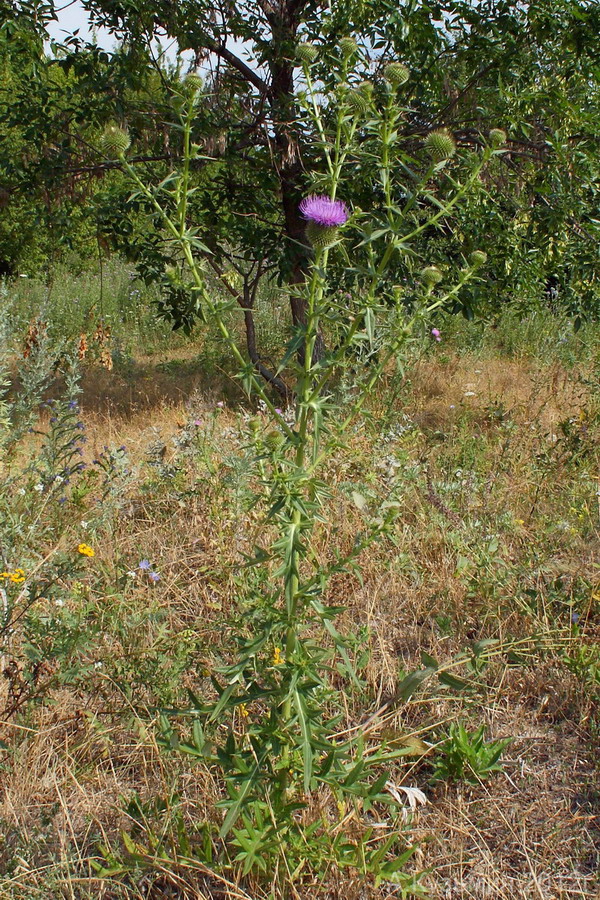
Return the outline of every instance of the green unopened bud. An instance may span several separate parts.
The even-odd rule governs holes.
[[[340,229],[336,226],[323,226],[311,220],[307,223],[306,230],[306,234],[309,241],[312,246],[317,249],[324,249],[331,246],[337,241]]]
[[[268,448],[272,451],[276,451],[281,448],[285,440],[284,436],[281,432],[276,430],[273,430],[268,432],[265,436],[265,443]]]
[[[317,59],[318,51],[314,45],[307,43],[299,43],[296,48],[296,55],[302,62],[308,65],[312,64]]]
[[[434,162],[441,162],[453,156],[456,150],[456,146],[454,141],[450,134],[445,130],[434,131],[427,135],[425,145]]]
[[[371,102],[373,96],[374,90],[374,86],[372,82],[368,81],[362,81],[355,89],[364,96]]]
[[[339,45],[340,49],[344,58],[349,58],[358,52],[358,46],[354,38],[350,37],[341,37]]]
[[[484,251],[476,250],[471,252],[469,256],[469,262],[472,267],[477,268],[485,264],[487,260],[487,255]]]
[[[505,131],[501,129],[492,129],[489,133],[489,142],[493,148],[497,149],[505,145],[507,140],[507,136]]]
[[[202,88],[204,83],[202,78],[197,73],[190,73],[184,78],[183,87],[187,95],[192,95],[192,96],[198,93]]]
[[[371,100],[369,96],[358,88],[354,88],[349,91],[346,98],[348,105],[354,113],[363,115],[367,113],[371,106]]]
[[[391,62],[384,68],[384,76],[393,87],[398,88],[406,83],[410,75],[410,71],[404,64],[397,62]]]
[[[123,129],[115,125],[108,125],[99,141],[99,147],[102,153],[110,159],[117,159],[126,152],[131,143],[128,133]]]
[[[421,271],[421,278],[427,287],[432,287],[438,284],[443,280],[443,276],[440,270],[435,266],[428,266]]]

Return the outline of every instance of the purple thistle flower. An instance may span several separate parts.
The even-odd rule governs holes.
[[[325,196],[312,195],[305,198],[300,202],[299,209],[305,219],[318,225],[324,227],[338,227],[342,225],[347,221],[349,214],[346,205],[341,201],[337,200],[333,200]]]
[[[431,334],[437,342],[441,342],[441,335],[440,331],[436,328],[432,328],[431,330]]]
[[[151,564],[149,560],[145,559],[144,559],[140,561],[139,565],[139,569],[143,570],[144,571],[149,571],[151,568]]]
[[[161,577],[158,573],[154,572],[150,572],[148,576],[149,580],[154,584],[160,581],[160,577]]]

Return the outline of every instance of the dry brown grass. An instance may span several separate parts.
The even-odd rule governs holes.
[[[552,900],[599,897],[600,783],[590,724],[593,712],[579,682],[559,664],[560,651],[572,638],[571,624],[555,608],[552,591],[558,578],[566,595],[598,580],[600,533],[596,508],[586,529],[558,533],[549,526],[563,510],[578,470],[556,453],[543,471],[538,459],[555,445],[560,423],[592,407],[597,398],[565,369],[520,361],[466,356],[416,366],[404,409],[415,426],[403,440],[406,463],[418,472],[406,488],[394,542],[377,544],[360,562],[362,580],[346,575],[332,579],[328,600],[348,607],[339,626],[368,627],[371,655],[365,672],[368,696],[347,695],[346,728],[357,728],[367,720],[369,741],[417,736],[433,741],[451,721],[487,725],[490,737],[512,737],[502,773],[476,786],[450,783],[429,787],[427,760],[416,758],[393,773],[396,781],[424,788],[430,801],[410,823],[410,836],[420,843],[414,868],[429,870],[424,881],[434,898]],[[88,686],[55,692],[23,718],[0,723],[3,738],[15,748],[2,762],[0,861],[20,860],[0,887],[0,896],[17,900],[40,898],[185,898],[258,896],[252,884],[234,885],[187,861],[174,865],[155,860],[125,886],[94,877],[87,863],[102,843],[116,847],[131,824],[123,804],[135,791],[143,801],[160,796],[180,805],[185,822],[219,821],[213,804],[220,790],[212,772],[156,747],[152,694],[127,697],[118,681],[100,668]],[[194,636],[193,664],[183,681],[196,689],[215,646],[226,646],[230,619],[237,605],[236,564],[254,526],[253,513],[241,513],[227,493],[225,456],[237,414],[232,409],[219,414],[213,476],[175,509],[165,494],[133,490],[110,539],[98,551],[98,562],[110,569],[115,552],[132,562],[142,555],[160,562],[162,582],[154,592],[142,583],[128,596],[132,614],[159,601],[169,635]],[[213,403],[197,394],[199,382],[171,376],[128,381],[97,373],[86,383],[84,406],[91,457],[107,443],[126,445],[133,461],[142,463],[149,442],[161,435],[167,463],[173,453],[170,441],[190,415],[211,416]],[[487,669],[482,690],[466,702],[431,685],[404,704],[393,700],[399,672],[418,668],[422,650],[446,663],[477,638],[494,636],[504,643],[537,632],[546,634],[545,651],[530,655],[531,666],[510,667],[500,652]],[[349,548],[361,524],[361,514],[344,500],[344,483],[373,483],[378,438],[365,428],[329,466],[337,513],[320,534],[317,553],[329,559],[332,546]],[[368,888],[346,875],[333,874],[321,885],[304,884],[297,896],[352,900],[398,896],[390,887]],[[503,518],[501,559],[476,557],[493,523]],[[116,633],[105,640],[106,659],[130,652]],[[588,640],[599,640],[600,612],[589,607],[586,623]],[[155,652],[162,639],[137,634],[135,652]],[[536,610],[526,610],[521,599],[525,586],[538,595]],[[457,574],[457,552],[474,558],[472,568]],[[476,477],[456,480],[455,469],[469,469],[470,452]],[[108,606],[123,601],[99,597]]]

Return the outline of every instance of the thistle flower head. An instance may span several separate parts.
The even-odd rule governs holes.
[[[273,451],[276,451],[281,448],[285,441],[284,435],[279,431],[275,430],[271,430],[266,434],[265,439],[265,443],[268,448]]]
[[[367,114],[371,106],[371,99],[369,95],[358,87],[350,89],[346,97],[348,105],[353,112],[359,114]]]
[[[348,211],[346,206],[342,201],[334,200],[326,196],[318,195],[311,195],[301,200],[299,208],[304,218],[322,227],[338,227],[344,224],[348,218]]]
[[[374,86],[372,82],[368,81],[363,81],[356,87],[356,91],[360,93],[364,96],[370,101],[372,100],[374,90]]]
[[[348,211],[346,206],[342,201],[334,200],[325,196],[311,195],[301,201],[299,209],[307,222],[306,234],[311,245],[318,249],[324,249],[336,242],[339,228],[348,220]]]
[[[184,78],[183,87],[187,95],[196,95],[203,87],[203,79],[197,73],[190,73]]]
[[[116,125],[108,125],[99,141],[99,146],[102,153],[107,157],[111,159],[116,159],[126,152],[129,147],[131,142],[128,133],[123,129]]]
[[[340,49],[344,58],[348,58],[355,54],[358,50],[358,46],[354,38],[348,36],[341,38],[339,43]]]
[[[497,149],[505,145],[507,140],[507,136],[505,130],[494,128],[489,133],[489,142],[493,148]]]
[[[441,271],[435,266],[428,266],[421,271],[421,278],[427,287],[432,287],[440,283],[443,278]]]
[[[403,64],[399,62],[391,62],[384,68],[384,76],[386,79],[393,87],[397,88],[406,83],[410,75],[409,69]]]
[[[478,250],[474,250],[469,256],[469,262],[472,267],[477,268],[485,264],[487,260],[487,255],[484,251]]]
[[[309,65],[313,63],[317,59],[318,51],[316,47],[309,43],[306,42],[296,45],[296,55],[300,61]]]
[[[436,162],[441,162],[453,156],[456,150],[456,145],[451,135],[445,130],[438,130],[428,134],[424,144],[432,158]]]

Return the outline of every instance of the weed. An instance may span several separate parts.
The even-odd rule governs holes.
[[[432,782],[459,780],[474,784],[501,770],[500,756],[511,740],[484,741],[485,726],[481,725],[475,732],[468,732],[462,723],[452,723],[447,736],[437,747]]]

